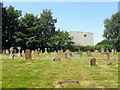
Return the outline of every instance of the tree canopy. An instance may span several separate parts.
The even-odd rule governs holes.
[[[112,43],[113,47],[117,49],[119,52],[120,50],[120,12],[116,12],[118,13],[113,14],[111,18],[109,19],[110,18],[105,19],[104,24],[105,29],[104,32],[103,37],[107,39],[106,40],[110,41]]]

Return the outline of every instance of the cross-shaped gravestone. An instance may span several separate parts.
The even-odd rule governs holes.
[[[25,58],[26,60],[30,60],[31,58],[31,52],[28,48],[25,52]]]
[[[14,59],[13,48],[12,46],[9,50],[10,50],[10,58],[13,59]]]
[[[22,55],[20,52],[21,47],[17,47],[18,51],[18,56],[21,57]]]

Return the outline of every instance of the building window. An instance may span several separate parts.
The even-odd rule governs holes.
[[[87,37],[87,34],[84,34],[84,37]]]

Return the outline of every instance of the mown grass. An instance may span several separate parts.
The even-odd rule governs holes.
[[[48,60],[44,60],[40,59],[36,60],[24,60],[24,57],[17,57],[17,54],[15,59],[11,59],[7,58],[10,56],[3,55],[2,66],[2,87],[5,88],[95,88],[101,86],[105,87],[106,88],[117,88],[118,86],[118,60],[111,60],[111,61],[113,64],[113,66],[107,66],[106,64],[106,60],[97,60],[97,65],[99,66],[91,66],[89,65],[89,61],[88,59],[84,60],[80,59],[81,60],[77,60],[74,55],[72,58],[73,59],[63,60],[59,61],[61,62],[55,62],[51,60],[53,59]],[[80,84],[57,84],[57,80],[58,82],[60,80],[79,80],[80,82]],[[39,58],[40,57],[41,58],[45,57],[46,58],[50,58],[59,57],[64,58],[64,56],[63,54],[57,55],[52,55],[45,53],[47,54],[40,54]],[[85,57],[87,58],[84,54],[83,57]],[[20,58],[20,60],[18,59],[16,58]],[[34,54],[33,56],[35,57]]]

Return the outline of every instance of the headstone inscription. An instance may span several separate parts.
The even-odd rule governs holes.
[[[25,52],[25,58],[26,60],[30,60],[31,58],[31,52],[28,48]]]

